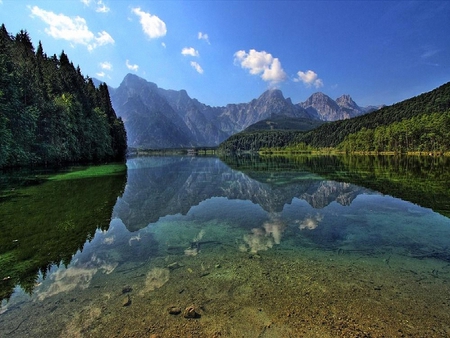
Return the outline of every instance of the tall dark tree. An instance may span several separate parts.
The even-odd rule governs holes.
[[[63,50],[59,58],[55,55],[47,57],[40,41],[36,51],[27,32],[22,30],[14,36],[10,35],[3,24],[0,29],[0,167],[42,164],[60,164],[70,162],[104,161],[123,160],[126,152],[126,136],[123,123],[116,115],[111,105],[107,84],[96,90],[91,79],[84,78],[79,67],[75,67]]]

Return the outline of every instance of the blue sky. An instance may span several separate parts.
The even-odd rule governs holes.
[[[133,73],[166,89],[185,89],[190,96],[212,106],[220,106],[230,103],[248,102],[270,88],[278,88],[295,103],[306,100],[313,92],[321,91],[335,99],[343,94],[350,94],[359,105],[392,104],[433,89],[450,80],[450,2],[446,1],[256,1],[158,1],[74,0],[68,1],[0,0],[0,20],[11,34],[15,34],[22,29],[27,30],[35,46],[41,41],[47,55],[60,54],[63,49],[75,65],[79,65],[84,75],[98,78],[117,88],[127,73]]]

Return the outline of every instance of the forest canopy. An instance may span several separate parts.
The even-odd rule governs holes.
[[[58,165],[75,162],[93,162],[122,161],[125,157],[127,145],[125,128],[122,119],[118,118],[111,104],[108,88],[105,82],[96,88],[91,78],[83,76],[79,67],[75,67],[63,50],[60,56],[46,56],[40,41],[36,50],[35,50],[28,33],[22,30],[13,37],[2,24],[0,31],[0,167],[40,165]]]

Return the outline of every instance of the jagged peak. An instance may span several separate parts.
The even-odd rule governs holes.
[[[339,101],[353,101],[352,97],[348,94],[344,94],[342,95],[338,98],[336,99],[337,103]]]
[[[317,93],[313,93],[310,97],[311,98],[321,98],[328,99],[332,100],[331,97],[330,97],[322,92],[315,92]]]
[[[263,93],[262,93],[258,99],[258,100],[262,99],[271,98],[280,98],[284,100],[285,99],[283,94],[281,90],[279,89],[273,88],[275,89],[271,89],[267,90]]]
[[[314,93],[302,104],[306,105],[310,105],[314,102],[324,102],[326,101],[331,102],[335,102],[334,100],[327,95],[321,92],[317,92],[315,93]]]
[[[356,103],[351,97],[350,95],[346,94],[343,95],[336,99],[336,103],[340,106],[344,107],[359,108],[359,107]]]
[[[136,85],[140,86],[145,85],[150,87],[154,89],[156,89],[159,87],[154,83],[150,82],[134,74],[130,73],[128,73],[124,78],[120,86],[124,85],[129,86],[136,86]]]
[[[338,103],[343,102],[347,102],[357,104],[353,100],[351,96],[347,94],[343,94],[345,95],[342,95],[336,99],[337,104]]]

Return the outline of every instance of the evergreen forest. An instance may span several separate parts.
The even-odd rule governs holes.
[[[346,152],[393,152],[397,153],[418,152],[450,153],[450,82],[429,92],[381,109],[377,111],[350,119],[326,123],[310,131],[298,131],[285,130],[241,132],[232,136],[220,145],[219,150],[225,153],[231,153],[243,151],[270,151],[307,152],[326,148]]]
[[[0,168],[5,167],[44,165],[62,165],[68,163],[96,163],[112,161],[123,161],[126,154],[126,134],[123,122],[116,114],[112,107],[108,88],[105,82],[96,88],[91,78],[83,76],[79,67],[75,67],[63,50],[60,56],[46,56],[40,42],[35,49],[27,32],[22,30],[13,37],[3,24],[0,29]]]

